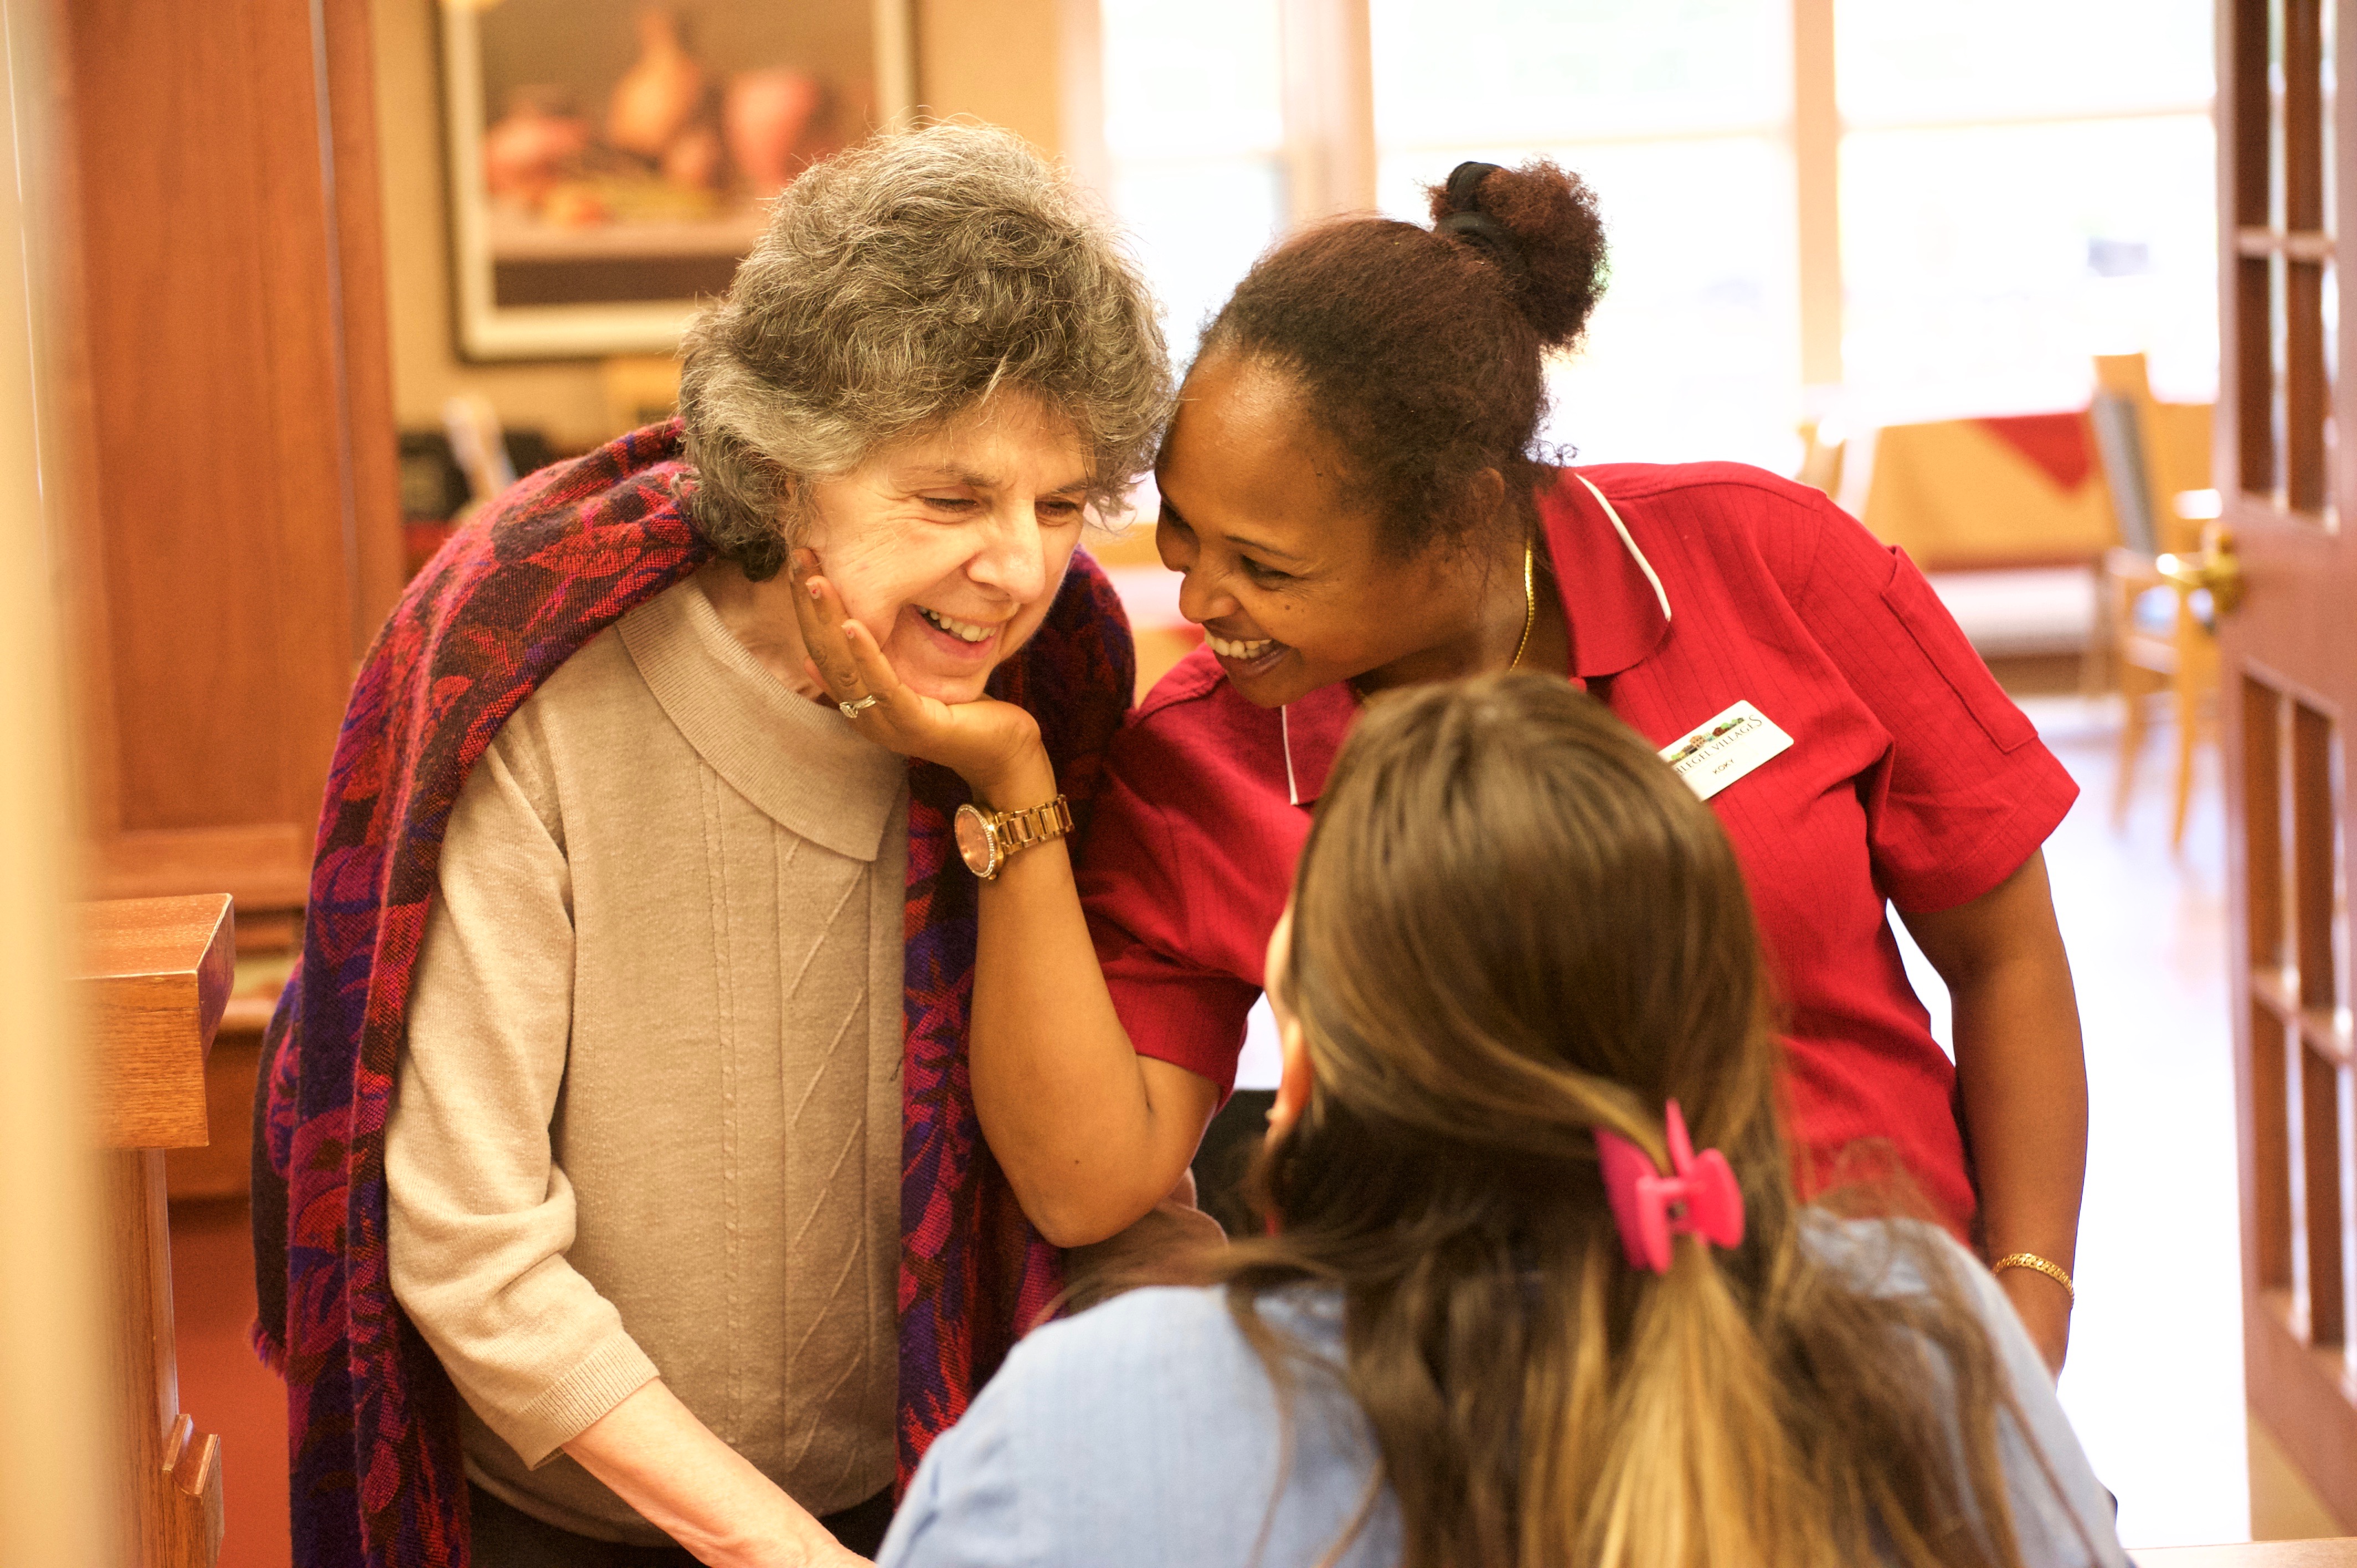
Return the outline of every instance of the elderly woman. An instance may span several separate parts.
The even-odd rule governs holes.
[[[1127,634],[1102,575],[1075,550],[1086,513],[1143,467],[1169,382],[1149,300],[1106,231],[1039,161],[1001,133],[946,127],[880,139],[814,168],[788,192],[729,293],[689,334],[679,424],[653,427],[520,484],[459,535],[412,586],[369,658],[344,723],[318,843],[303,962],[274,1023],[256,1161],[261,1347],[288,1378],[296,1560],[301,1564],[840,1564],[881,1539],[897,1462],[910,1467],[1059,1287],[1058,1253],[1033,1232],[979,1143],[961,1060],[975,950],[974,880],[949,857],[962,785],[866,739],[810,676],[781,563],[793,543],[822,549],[845,607],[920,693],[952,703],[996,694],[1032,714],[1081,812],[1133,680]]]

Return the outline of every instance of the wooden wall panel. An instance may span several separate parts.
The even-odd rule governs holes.
[[[329,755],[356,659],[397,586],[399,548],[365,10],[360,0],[231,0],[192,6],[164,0],[68,0],[95,499],[76,542],[94,573],[102,615],[85,618],[105,690],[85,711],[93,791],[89,823],[99,843],[97,889],[110,897],[226,889],[250,906],[297,902]]]
[[[380,177],[371,11],[366,0],[340,0],[322,7],[323,51],[328,82],[328,132],[332,146],[344,396],[343,408],[351,485],[354,576],[353,656],[362,656],[404,584],[385,252],[382,238],[382,183]]]

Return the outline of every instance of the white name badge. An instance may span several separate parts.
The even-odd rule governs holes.
[[[1794,745],[1792,737],[1747,701],[1740,701],[1660,752],[1701,800],[1706,800]]]

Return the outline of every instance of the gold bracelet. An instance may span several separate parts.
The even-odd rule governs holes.
[[[2069,1299],[2075,1304],[2075,1286],[2070,1274],[2057,1264],[2039,1255],[2025,1251],[2017,1251],[1998,1259],[1990,1265],[1991,1273],[1996,1273],[2011,1268],[2028,1269],[2045,1275],[2061,1284]]]

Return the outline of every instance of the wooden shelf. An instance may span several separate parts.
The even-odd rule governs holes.
[[[91,1021],[92,1099],[98,1112],[100,1144],[109,1149],[162,1149],[200,1146],[209,1141],[205,1088],[206,1058],[229,1001],[234,965],[234,919],[226,894],[181,897],[123,900],[81,906],[81,983]]]
[[[117,1406],[113,1423],[125,1508],[118,1516],[126,1560],[148,1568],[214,1568],[224,1528],[219,1442],[179,1410],[169,1263],[166,1149],[198,1147],[208,1143],[207,1058],[228,1004],[234,972],[234,921],[231,897],[217,894],[88,903],[75,910],[81,935],[79,979],[85,1004],[99,1133],[110,1301],[106,1323]]]

